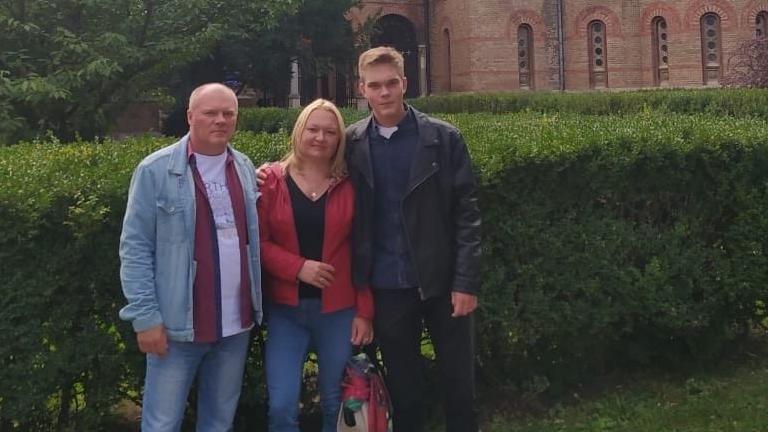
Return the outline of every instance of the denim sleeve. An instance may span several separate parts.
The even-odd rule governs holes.
[[[121,263],[120,275],[123,292],[129,303],[119,311],[120,318],[131,322],[135,331],[140,332],[162,324],[163,322],[156,297],[155,286],[155,271],[154,267],[156,242],[156,189],[150,167],[141,163],[135,171],[130,184],[128,200],[120,239],[119,254]]]

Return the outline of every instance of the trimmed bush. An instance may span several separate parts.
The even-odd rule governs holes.
[[[566,384],[620,367],[653,363],[678,366],[693,360],[702,362],[722,353],[731,340],[763,316],[768,284],[765,234],[768,224],[768,122],[695,116],[645,115],[629,117],[589,117],[573,115],[467,115],[445,116],[459,127],[470,142],[482,180],[480,202],[483,213],[484,282],[478,346],[483,376],[495,386],[504,383],[525,392],[558,391]]]
[[[689,90],[675,89],[673,90],[649,90],[635,91],[562,93],[558,92],[466,93],[434,95],[410,101],[416,108],[425,112],[438,113],[508,113],[526,111],[545,113],[572,113],[592,115],[609,115],[639,113],[645,111],[664,112],[682,114],[696,114],[703,113],[721,116],[768,118],[768,90],[752,89],[693,89]]]
[[[0,150],[0,271],[0,334],[0,430],[38,431],[59,430],[83,431],[109,430],[114,404],[123,398],[140,402],[139,386],[143,379],[143,357],[139,354],[132,329],[117,317],[118,310],[126,303],[121,293],[117,249],[131,172],[143,156],[173,141],[169,139],[144,138],[98,144],[21,144]],[[257,161],[273,160],[284,153],[287,136],[240,133],[235,142]],[[259,406],[264,400],[258,389],[248,388],[242,402]],[[261,368],[249,365],[249,382],[262,383]],[[259,363],[258,348],[252,360]]]
[[[296,119],[300,111],[298,108],[285,109],[281,108],[244,108],[239,111],[238,120],[238,126],[239,130],[245,130],[255,132],[266,132],[270,133],[283,132],[290,134]],[[345,108],[340,109],[347,126],[364,117],[369,113],[361,111]]]
[[[477,357],[483,382],[501,391],[556,393],[570,384],[615,368],[661,361],[668,366],[709,359],[725,350],[727,343],[763,316],[767,285],[766,236],[768,225],[768,121],[660,114],[645,113],[629,117],[599,117],[522,113],[506,115],[442,115],[461,129],[469,144],[480,180],[480,202],[483,213],[484,287],[478,319]],[[142,157],[170,141],[147,138],[97,144],[24,144],[0,149],[0,282],[0,430],[108,430],[113,405],[123,398],[139,400],[144,366],[129,325],[118,320],[117,312],[124,302],[119,285],[117,247],[130,173]],[[259,346],[254,343],[236,430],[262,428],[264,396]],[[287,134],[260,134],[238,133],[234,143],[257,163],[278,158],[286,151]]]

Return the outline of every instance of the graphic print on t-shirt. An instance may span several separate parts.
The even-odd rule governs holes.
[[[237,241],[237,234],[234,216],[229,191],[226,183],[226,179],[217,179],[219,178],[208,181],[204,179],[204,183],[215,222],[220,242],[223,239],[231,240],[233,238]]]

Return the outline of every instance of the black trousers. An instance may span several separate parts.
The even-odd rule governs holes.
[[[423,325],[425,323],[434,347],[443,391],[446,427],[447,432],[478,432],[475,402],[474,351],[474,328],[472,315],[456,318],[451,317],[452,307],[450,294],[422,301],[416,289],[374,289],[375,306],[374,329],[386,372],[385,379],[393,404],[393,418],[394,432],[422,432],[424,428],[424,409],[423,402],[426,397],[435,398],[434,394],[424,395],[424,373],[420,347]]]

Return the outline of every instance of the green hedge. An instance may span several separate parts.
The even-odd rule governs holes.
[[[646,114],[629,117],[592,118],[583,116],[518,114],[506,116],[476,115],[446,116],[461,128],[471,145],[484,182],[480,199],[484,220],[485,291],[479,332],[482,373],[489,382],[518,386],[522,392],[558,391],[565,385],[620,366],[657,363],[677,366],[691,360],[709,360],[723,352],[731,340],[763,316],[768,287],[765,234],[768,230],[768,121],[721,119],[704,116],[671,116]]]
[[[480,200],[484,221],[484,292],[478,317],[478,360],[481,382],[514,396],[523,393],[553,392],[612,369],[661,361],[672,366],[721,354],[732,340],[763,316],[767,284],[766,235],[768,224],[768,122],[761,120],[645,114],[628,117],[601,117],[520,113],[508,115],[447,115],[443,117],[459,126],[469,143],[481,182]],[[123,397],[138,400],[143,365],[130,327],[116,318],[124,301],[119,287],[117,245],[129,178],[134,165],[145,155],[170,141],[150,138],[90,145],[24,144],[0,149],[0,282],[0,430],[102,430],[110,427],[112,405]],[[263,428],[263,383],[258,345],[253,348],[236,430]],[[258,163],[280,157],[288,136],[239,133],[235,144]]]
[[[300,109],[296,108],[285,109],[283,108],[245,108],[240,110],[238,117],[238,126],[239,130],[245,130],[255,132],[265,132],[272,133],[281,131],[290,134]],[[347,125],[365,117],[369,114],[364,111],[360,111],[352,109],[344,108],[339,111],[341,111]]]
[[[22,144],[0,149],[0,272],[0,398],[0,430],[39,431],[59,430],[80,431],[112,430],[112,407],[121,399],[140,401],[139,385],[143,377],[143,358],[139,355],[132,330],[117,318],[118,309],[125,304],[119,283],[117,250],[130,176],[135,166],[146,154],[172,141],[167,139],[145,138],[99,144]],[[240,133],[236,142],[258,161],[273,160],[284,154],[286,136]],[[248,386],[242,402],[257,413],[264,401],[259,388]],[[262,382],[260,364],[248,364],[249,382]],[[255,346],[254,362],[261,358]],[[246,425],[248,418],[242,418],[239,423]]]
[[[409,100],[412,105],[423,112],[432,113],[492,113],[496,114],[522,112],[554,113],[567,113],[591,115],[626,115],[651,111],[694,115],[699,113],[721,116],[768,119],[768,90],[760,89],[664,89],[654,90],[602,92],[582,92],[568,93],[540,91],[536,92],[462,93],[441,94]],[[257,132],[274,132],[283,131],[290,133],[300,110],[277,108],[243,108],[239,114],[239,129]],[[342,113],[348,125],[368,115],[367,111],[343,108]]]
[[[467,93],[434,95],[410,101],[413,105],[424,112],[440,113],[477,113],[481,112],[502,113],[529,111],[544,113],[573,113],[593,115],[605,115],[639,113],[648,110],[682,114],[697,114],[702,113],[740,117],[751,117],[768,118],[768,90],[752,89],[675,89],[673,90],[656,90],[570,93],[550,92],[480,93]]]

